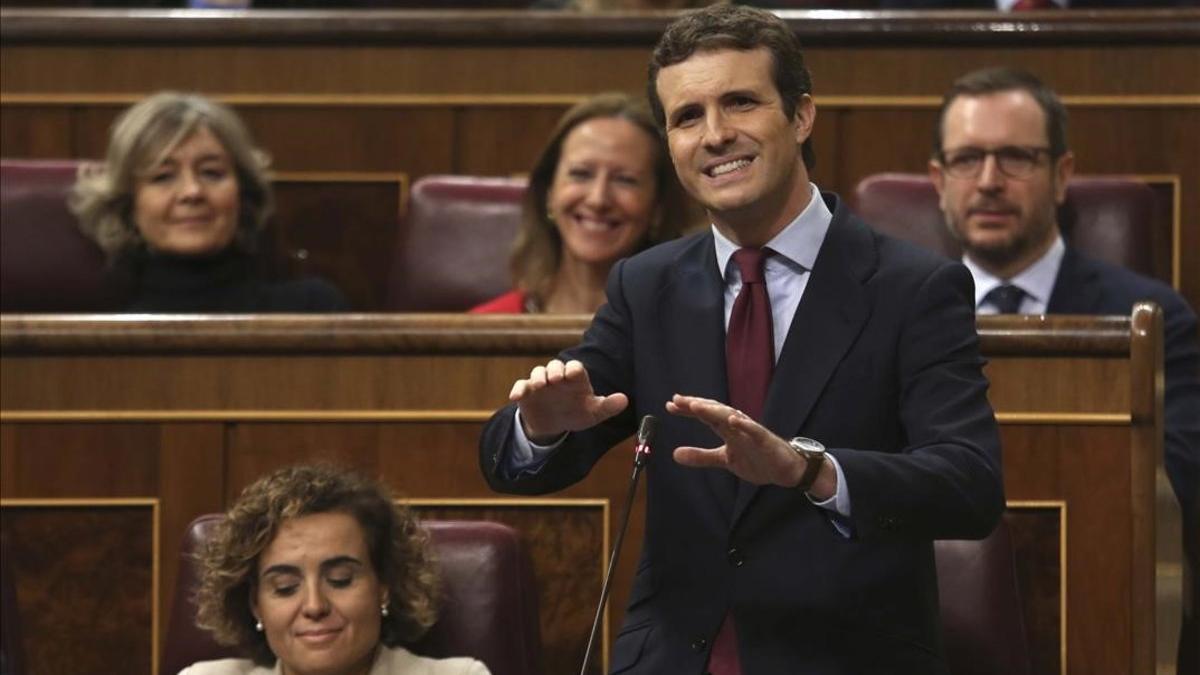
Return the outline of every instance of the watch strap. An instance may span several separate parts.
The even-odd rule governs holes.
[[[815,482],[823,465],[825,464],[826,456],[824,452],[808,452],[802,453],[806,462],[806,466],[804,471],[797,486],[799,490],[807,492]]]

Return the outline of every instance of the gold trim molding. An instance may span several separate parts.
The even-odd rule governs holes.
[[[306,106],[361,107],[407,106],[412,107],[464,106],[570,106],[585,99],[587,95],[579,94],[229,94],[214,93],[212,97],[234,106],[300,107]],[[0,105],[37,106],[113,105],[126,106],[144,98],[144,93],[7,93],[0,95]],[[1079,95],[1062,97],[1064,104],[1070,107],[1200,107],[1200,95],[1113,95],[1099,96]],[[814,97],[818,104],[827,107],[879,108],[937,108],[941,101],[940,96],[848,96],[831,95]]]
[[[235,410],[215,410],[177,410],[173,411],[153,410],[42,410],[17,411],[9,410],[0,412],[0,423],[142,422],[302,422],[325,423],[352,422],[402,422],[419,423],[486,422],[496,410]]]
[[[997,423],[1009,425],[1051,425],[1062,424],[1086,426],[1128,426],[1132,424],[1132,416],[1128,413],[1082,413],[1060,412],[995,412]]]

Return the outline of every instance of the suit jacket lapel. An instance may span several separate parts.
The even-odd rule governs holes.
[[[673,272],[672,284],[666,287],[658,300],[659,315],[662,319],[662,332],[666,337],[663,358],[668,360],[672,381],[677,383],[677,392],[722,401],[728,400],[725,356],[724,283],[716,263],[712,233],[699,238],[680,254]],[[725,471],[703,470],[705,479],[717,503],[727,506],[719,512],[731,514],[736,485]]]
[[[800,304],[792,321],[770,385],[764,415],[765,426],[784,439],[794,436],[801,429],[832,374],[863,328],[871,310],[870,300],[863,283],[875,270],[878,263],[875,243],[868,228],[852,216],[836,197],[830,195],[834,214]],[[741,484],[734,510],[734,525],[760,491],[756,486]]]
[[[1100,284],[1096,283],[1096,270],[1087,265],[1087,261],[1081,258],[1073,248],[1067,246],[1047,306],[1047,314],[1085,314],[1099,311],[1100,303]]]

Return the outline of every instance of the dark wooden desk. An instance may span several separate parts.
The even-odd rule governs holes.
[[[17,573],[22,618],[33,672],[108,672],[112,663],[131,663],[126,672],[150,673],[174,581],[174,560],[186,522],[198,514],[223,510],[246,484],[271,468],[305,459],[336,460],[381,476],[428,514],[501,519],[524,531],[537,567],[548,673],[569,672],[582,653],[605,556],[623,500],[631,461],[627,451],[611,451],[584,482],[548,499],[508,498],[491,493],[479,475],[475,452],[480,425],[504,399],[513,379],[579,337],[584,318],[441,315],[312,317],[132,317],[7,315],[0,318],[0,487],[6,544]],[[1154,670],[1154,467],[1161,450],[1160,320],[1155,310],[1141,309],[1130,318],[992,317],[978,321],[1005,447],[1005,477],[1031,642],[1039,673],[1150,675]],[[605,645],[620,620],[637,554],[634,544],[618,568]],[[639,499],[629,531],[630,543],[642,539],[643,505]]]

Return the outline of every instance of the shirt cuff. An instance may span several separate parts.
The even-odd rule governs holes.
[[[844,537],[849,538],[852,533],[850,526],[851,506],[848,488],[843,471],[835,456],[828,453],[826,455],[827,461],[831,462],[835,470],[837,482],[835,493],[827,499],[819,501],[814,499],[806,493],[806,497],[815,505],[829,512],[831,522],[837,531]]]
[[[519,408],[515,412],[515,419],[512,452],[501,462],[501,468],[507,475],[512,476],[518,473],[537,473],[548,458],[566,440],[567,434],[563,433],[552,445],[540,445],[532,442],[526,435],[524,431]]]

